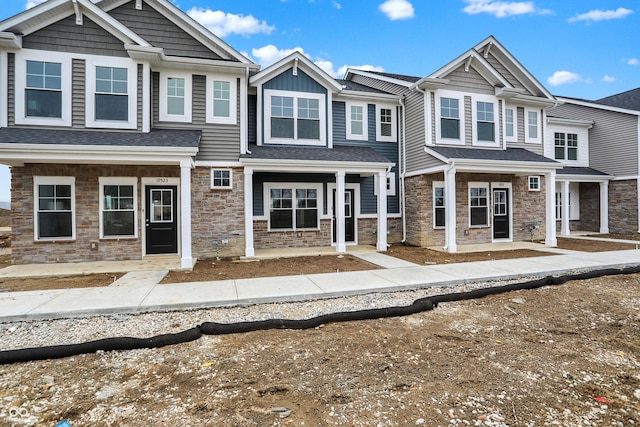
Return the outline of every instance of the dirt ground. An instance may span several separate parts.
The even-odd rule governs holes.
[[[101,425],[106,426],[369,426],[640,426],[640,274],[593,279],[529,291],[521,291],[461,302],[440,304],[436,309],[407,317],[333,324],[307,331],[277,330],[203,338],[190,343],[156,349],[92,354],[57,360],[0,366],[0,425],[54,425],[66,418],[72,427]],[[24,418],[10,417],[10,409],[23,409]]]

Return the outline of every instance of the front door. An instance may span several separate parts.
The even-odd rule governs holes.
[[[145,205],[146,217],[145,221],[146,231],[146,254],[175,254],[178,250],[177,239],[178,235],[177,231],[178,227],[177,216],[177,186],[146,186],[145,197]]]
[[[354,206],[354,189],[345,189],[345,242],[355,242],[355,221],[353,205]],[[336,214],[337,210],[336,199],[336,190],[333,190],[333,242],[335,243],[337,239],[336,226]]]
[[[505,188],[498,189],[493,189],[493,239],[509,239],[510,237],[509,200],[509,190]]]

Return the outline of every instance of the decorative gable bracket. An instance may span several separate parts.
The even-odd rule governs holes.
[[[80,9],[80,5],[78,4],[78,0],[72,0],[74,11],[76,17],[75,21],[76,25],[82,26],[83,24],[83,15],[81,10]]]
[[[472,59],[473,61],[473,56],[470,56],[466,59],[464,67],[466,73],[467,72],[468,72],[471,65]]]
[[[136,0],[136,2],[135,6],[136,10],[142,10],[143,7],[142,0]]]

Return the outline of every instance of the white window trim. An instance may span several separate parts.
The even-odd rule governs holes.
[[[206,123],[217,124],[229,124],[233,125],[237,124],[237,80],[235,76],[212,75],[206,75]],[[229,117],[214,117],[214,81],[228,82],[230,89],[230,96]]]
[[[468,207],[468,220],[469,228],[475,228],[473,229],[482,228],[487,228],[491,227],[491,210],[490,212],[491,204],[491,195],[489,183],[485,182],[469,182],[468,185],[467,195],[468,199],[467,201]],[[486,188],[487,192],[487,203],[486,207],[487,217],[487,224],[475,225],[471,225],[471,197],[470,192],[471,188]]]
[[[16,124],[55,126],[72,126],[72,57],[67,54],[54,53],[46,51],[26,50],[16,51],[15,60],[15,71],[14,112]],[[24,95],[26,87],[26,63],[28,60],[35,61],[61,63],[61,83],[62,103],[61,118],[31,117],[26,116],[25,102],[26,98]]]
[[[210,187],[211,189],[216,190],[229,190],[233,188],[233,169],[229,168],[212,168],[210,178],[211,176]],[[229,174],[229,185],[227,186],[215,186],[214,183],[214,172],[216,171],[227,171]]]
[[[264,89],[264,96],[263,118],[264,128],[264,144],[287,144],[317,146],[327,146],[327,141],[326,130],[327,124],[325,95],[316,93],[306,92],[282,91],[278,90]],[[272,96],[290,97],[294,98],[294,138],[271,138],[271,100]],[[319,100],[319,116],[320,136],[319,140],[297,139],[298,100],[299,98],[315,99]]]
[[[99,203],[100,215],[99,224],[100,232],[100,239],[134,239],[138,238],[138,180],[134,177],[99,177]],[[104,236],[103,224],[104,204],[104,185],[115,185],[124,186],[128,185],[133,186],[133,193],[134,229],[134,235]]]
[[[436,112],[435,116],[436,134],[436,144],[463,145],[465,144],[465,104],[464,95],[458,92],[443,90],[438,90],[436,93],[435,108]],[[459,103],[459,109],[460,137],[459,139],[447,138],[442,138],[441,133],[441,98],[447,98],[458,99]]]
[[[322,183],[300,183],[280,182],[278,183],[270,182],[263,185],[264,191],[263,198],[264,212],[267,222],[267,232],[274,232],[299,231],[316,231],[320,230],[320,221],[322,217],[324,203],[323,198]],[[271,229],[270,208],[270,193],[271,189],[291,189],[293,200],[292,199],[293,213],[292,228],[284,229]],[[313,228],[296,228],[295,220],[296,200],[295,193],[296,189],[315,189],[317,192],[317,209],[318,213],[317,218],[317,227]]]
[[[525,107],[524,112],[525,141],[527,143],[541,143],[542,139],[542,117],[540,109],[526,108]],[[537,137],[535,138],[530,137],[529,128],[529,112],[535,112],[537,116]]]
[[[528,190],[528,191],[533,192],[538,192],[542,190],[540,188],[541,182],[540,176],[528,176],[527,180]],[[532,178],[537,180],[537,188],[532,188],[531,184],[531,180]]]
[[[443,192],[445,189],[445,185],[444,181],[433,181],[432,184],[432,191],[433,221],[433,229],[438,229],[438,230],[447,228],[446,227],[446,196],[445,199],[445,207],[444,205],[445,213],[445,224],[444,226],[440,226],[436,225],[436,217],[435,213],[436,209],[435,197],[436,199],[435,189],[438,188],[443,188]]]
[[[368,103],[347,102],[345,103],[346,125],[346,140],[355,140],[368,141]],[[362,107],[363,113],[363,135],[354,134],[352,133],[351,106],[357,106]]]
[[[190,73],[167,71],[160,71],[159,94],[159,121],[177,122],[181,122],[192,123],[192,74]],[[184,89],[185,93],[184,98],[184,115],[168,114],[168,78],[180,78],[184,79]]]
[[[34,185],[33,189],[34,209],[33,207],[34,221],[34,241],[72,241],[76,239],[76,215],[75,192],[75,177],[61,176],[34,176],[33,181]],[[39,223],[38,221],[39,205],[38,189],[39,185],[70,185],[71,189],[71,206],[72,228],[72,237],[56,237],[38,238]]]
[[[504,117],[503,121],[504,131],[504,137],[507,142],[518,142],[518,110],[516,106],[510,105],[506,105],[504,111]],[[506,117],[506,110],[513,110],[513,135],[508,137],[506,129],[507,124]]]
[[[396,196],[396,176],[395,172],[389,172],[387,175],[387,196]],[[377,173],[374,177],[374,195],[377,196],[378,194],[378,177]]]
[[[472,129],[472,144],[476,146],[489,147],[497,147],[500,145],[500,141],[498,105],[498,99],[490,96],[474,95],[471,100],[472,112],[472,120],[473,124]],[[494,119],[493,123],[494,127],[494,141],[482,141],[478,139],[478,131],[477,127],[478,123],[477,113],[478,111],[477,102],[493,103],[493,115]]]
[[[375,115],[376,125],[376,140],[386,142],[397,142],[397,115],[396,106],[391,104],[376,104],[376,111]],[[381,136],[381,129],[380,114],[382,109],[391,109],[391,117],[392,121],[391,126],[391,136]]]
[[[137,63],[127,58],[99,57],[91,57],[86,60],[86,127],[91,128],[132,129],[137,129],[137,82],[138,78],[137,69]],[[128,121],[110,120],[95,120],[96,71],[97,66],[117,68],[124,68],[128,69],[127,76],[128,116]]]

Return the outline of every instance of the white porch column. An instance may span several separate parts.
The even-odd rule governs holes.
[[[555,200],[555,179],[556,173],[554,171],[545,174],[545,187],[546,209],[546,216],[545,220],[546,228],[546,232],[545,245],[550,246],[557,246],[556,229]]]
[[[456,167],[452,167],[446,170],[444,175],[445,185],[445,211],[446,215],[445,220],[445,251],[452,253],[457,252],[457,245],[456,241],[457,225],[456,200]]]
[[[335,173],[336,179],[336,192],[334,204],[334,212],[336,235],[336,250],[338,253],[342,253],[346,252],[345,229],[345,178],[346,174],[345,171],[339,171]]]
[[[387,176],[386,171],[382,172],[379,172],[377,181],[378,187],[377,192],[378,196],[377,201],[377,244],[376,246],[378,251],[388,251],[387,236]]]
[[[186,268],[190,269],[193,267],[192,248],[192,239],[191,220],[192,216],[191,209],[191,169],[193,165],[192,160],[181,161],[180,166],[181,170],[180,181],[180,189],[181,205],[180,209],[181,215],[181,268]]]
[[[253,185],[252,181],[253,177],[253,168],[244,167],[244,215],[245,237],[245,257],[253,257],[255,254],[254,245],[253,222]]]
[[[607,234],[609,233],[608,204],[608,181],[600,182],[600,233]]]
[[[561,224],[561,235],[566,236],[570,236],[570,202],[569,185],[569,181],[562,181],[561,198],[561,209],[562,213]]]

